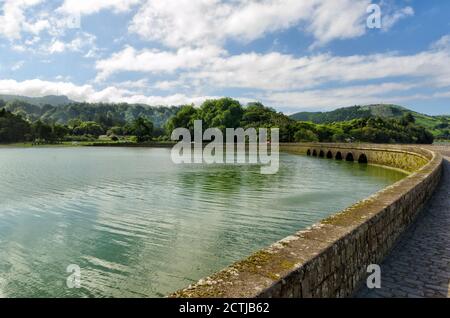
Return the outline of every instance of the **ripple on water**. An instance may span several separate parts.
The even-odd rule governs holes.
[[[260,175],[258,166],[185,166],[173,165],[170,160],[170,149],[89,148],[37,149],[2,149],[0,159],[0,270],[0,295],[39,297],[47,296],[68,297],[124,297],[161,296],[193,282],[222,268],[355,202],[400,179],[403,175],[398,172],[375,167],[282,154],[279,174],[270,176]],[[82,272],[82,289],[66,289],[67,268],[71,264],[79,265]]]

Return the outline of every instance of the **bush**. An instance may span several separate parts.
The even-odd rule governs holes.
[[[294,135],[294,137],[295,141],[300,142],[315,142],[319,141],[319,139],[317,135],[312,131],[307,129],[299,129]]]

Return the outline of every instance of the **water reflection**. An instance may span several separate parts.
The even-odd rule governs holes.
[[[261,176],[259,166],[210,165],[206,166],[175,166],[170,161],[170,151],[166,149],[122,149],[72,148],[64,149],[40,148],[36,149],[2,149],[0,153],[0,264],[0,295],[12,297],[22,296],[35,297],[120,297],[162,296],[226,266],[260,248],[266,246],[339,210],[400,179],[403,175],[399,172],[371,166],[282,154],[279,174]],[[71,264],[77,264],[82,268],[81,289],[66,289],[66,267]]]

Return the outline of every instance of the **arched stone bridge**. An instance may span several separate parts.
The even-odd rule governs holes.
[[[359,164],[360,163],[368,163],[368,159],[366,154],[364,152],[360,151],[348,151],[343,153],[342,151],[336,150],[318,149],[318,150],[313,148],[307,150],[307,155],[317,157],[331,159],[340,160],[344,160],[353,162],[356,158]]]
[[[355,161],[386,166],[404,171],[409,175],[396,183],[338,213],[319,222],[308,229],[297,232],[265,249],[261,250],[221,271],[171,295],[171,297],[317,297],[347,297],[353,295],[367,276],[367,266],[371,264],[380,264],[391,251],[403,233],[409,228],[433,193],[441,180],[443,165],[440,153],[416,146],[357,144],[307,143],[309,144],[281,144],[280,151],[313,156],[318,158]]]
[[[419,169],[427,163],[429,154],[427,150],[412,146],[375,145],[367,144],[322,143],[307,143],[303,144],[282,144],[281,149],[285,151],[292,152],[314,157],[363,163],[368,163],[386,166],[402,170],[409,173],[413,172]],[[412,155],[406,157],[405,152]]]

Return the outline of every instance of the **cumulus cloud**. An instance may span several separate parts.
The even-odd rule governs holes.
[[[73,14],[88,15],[92,14],[97,13],[102,10],[111,10],[117,13],[125,12],[131,9],[135,5],[141,2],[141,0],[65,0],[61,6],[56,11],[67,14]]]
[[[131,47],[127,47],[123,50],[117,53],[113,54],[110,58],[97,61],[96,68],[99,72],[96,80],[103,80],[115,73],[131,71],[138,72],[161,73],[169,73],[181,69],[189,69],[196,68],[203,64],[205,60],[209,60],[225,53],[222,49],[212,46],[199,48],[181,48],[175,52],[163,51],[155,49],[146,49],[138,51]]]
[[[66,0],[62,1],[38,0],[0,0],[0,38],[7,38],[11,43],[11,48],[16,51],[21,52],[37,53],[41,54],[46,53],[50,54],[61,53],[68,51],[74,51],[81,52],[80,48],[92,45],[92,38],[87,37],[80,29],[81,23],[81,16],[97,13],[103,10],[109,10],[116,13],[125,12],[129,10],[135,5],[139,4],[142,0]],[[92,58],[97,56],[97,49],[94,45],[86,54],[85,57]],[[78,36],[81,32],[82,36]]]
[[[428,50],[411,55],[401,55],[394,53],[363,55],[337,56],[330,54],[320,54],[300,57],[276,52],[268,53],[245,53],[231,56],[216,48],[186,49],[181,49],[175,52],[146,50],[139,51],[129,47],[107,59],[97,61],[98,79],[104,79],[115,73],[133,71],[133,72],[161,74],[178,70],[178,82],[196,83],[203,86],[211,86],[223,88],[244,88],[275,91],[282,90],[303,89],[334,82],[349,82],[386,79],[398,77],[424,78],[449,85],[448,76],[450,72],[450,50]]]
[[[11,50],[48,55],[79,51],[81,57],[98,59],[93,66],[97,72],[96,81],[85,85],[76,85],[63,76],[54,82],[34,79],[28,81],[0,80],[0,93],[40,96],[60,93],[78,101],[143,103],[152,105],[167,104],[201,103],[204,99],[218,97],[213,93],[237,89],[240,95],[249,96],[275,106],[294,107],[313,107],[344,106],[356,103],[384,102],[388,95],[390,102],[422,97],[412,93],[419,87],[431,87],[435,89],[435,96],[443,96],[450,85],[450,41],[448,36],[443,37],[426,50],[413,54],[400,54],[395,52],[361,55],[357,54],[341,56],[332,53],[316,54],[310,51],[303,56],[278,52],[254,52],[250,50],[232,54],[225,49],[228,41],[250,42],[264,37],[268,34],[294,28],[309,35],[312,43],[311,48],[321,47],[335,40],[359,37],[366,33],[367,7],[371,0],[160,0],[62,0],[57,3],[43,0],[2,0],[0,4],[0,37],[9,38]],[[69,27],[63,17],[92,15],[106,9],[117,14],[127,12],[134,17],[119,34],[125,46],[100,59],[96,43],[96,36],[74,30],[66,32]],[[380,1],[383,8],[383,29],[387,30],[403,19],[415,15],[411,7],[400,8],[386,5],[387,1]],[[131,33],[139,35],[145,42],[134,41],[136,48],[126,44]],[[155,90],[167,92],[168,96],[155,96]],[[23,66],[10,64],[16,70]],[[136,74],[146,78],[136,80]],[[126,75],[132,72],[132,81]],[[117,42],[109,48],[117,47]]]
[[[417,97],[409,95],[408,97],[402,96],[403,92],[416,88],[419,85],[412,83],[395,83],[389,82],[377,85],[354,85],[345,87],[317,90],[310,90],[291,92],[281,92],[265,95],[264,98],[269,104],[273,104],[281,107],[294,109],[311,108],[332,109],[338,107],[342,107],[359,104],[391,103],[415,99]],[[393,93],[395,95],[388,95]]]
[[[257,39],[267,33],[286,29],[295,25],[303,24],[307,25],[306,30],[313,35],[318,43],[326,43],[335,39],[351,38],[364,34],[366,9],[371,0],[311,0],[307,1],[289,0],[266,0],[258,1],[238,0],[232,1],[210,0],[148,0],[134,17],[130,26],[130,31],[138,34],[145,39],[159,41],[170,47],[176,47],[215,44],[220,43],[228,39],[239,39],[249,41]]]
[[[0,17],[0,35],[10,39],[17,39],[21,38],[22,31],[26,27],[30,31],[34,33],[38,33],[44,29],[48,25],[46,25],[45,21],[39,21],[34,24],[27,23],[26,11],[39,4],[43,2],[43,0],[4,0],[2,7],[3,13]]]
[[[391,102],[402,102],[419,99],[440,98],[445,98],[449,97],[447,92],[438,92],[430,96],[417,94],[401,94],[416,88],[421,84],[415,83],[401,83],[390,82],[378,85],[356,85],[338,88],[270,93],[264,92],[255,94],[254,98],[234,97],[244,103],[257,100],[266,104],[293,110],[318,107],[322,109],[359,104]],[[77,85],[70,82],[54,82],[35,79],[26,81],[0,80],[0,94],[16,94],[35,97],[60,94],[65,95],[76,101],[120,103],[120,102],[144,104],[156,106],[163,105],[173,105],[192,104],[199,105],[206,100],[224,97],[219,95],[202,95],[190,96],[183,94],[175,94],[163,96],[147,95],[123,88],[123,86],[109,86],[99,90],[90,85]],[[130,82],[129,88],[133,87],[134,83]]]
[[[215,59],[201,71],[185,75],[189,78],[197,78],[205,84],[212,84],[222,87],[252,88],[267,90],[278,90],[301,89],[337,82],[344,83],[372,80],[383,80],[398,77],[420,78],[428,80],[432,79],[441,81],[447,77],[450,72],[450,51],[426,51],[411,55],[400,55],[391,53],[366,55],[336,56],[329,54],[323,54],[297,58],[292,56],[278,53],[262,54],[244,54],[225,58]]]
[[[140,94],[134,92],[130,90],[111,86],[99,90],[90,85],[77,85],[70,82],[58,82],[46,81],[37,79],[23,81],[9,80],[0,80],[0,94],[14,94],[33,97],[39,97],[49,95],[64,95],[75,101],[100,102],[106,102],[117,103],[121,102],[134,103],[139,103],[156,106],[163,105],[199,104],[207,99],[218,98],[223,96],[188,96],[184,94],[176,94],[164,96],[156,96]]]
[[[93,35],[88,33],[79,33],[75,38],[67,42],[62,41],[58,39],[54,39],[48,47],[44,46],[40,47],[42,52],[46,52],[50,54],[62,53],[66,51],[77,52],[81,52],[83,48],[87,48],[89,51],[86,55],[86,57],[90,57],[88,53],[96,50],[95,42],[97,38]]]
[[[335,0],[337,1],[319,1],[317,8],[313,11],[312,15],[308,17],[308,25],[307,30],[314,35],[316,41],[311,47],[313,48],[327,43],[337,39],[345,39],[357,37],[363,35],[366,30],[366,12],[367,8],[370,4],[370,1]]]

